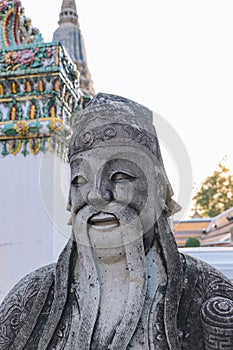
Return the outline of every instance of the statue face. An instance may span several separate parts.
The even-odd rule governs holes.
[[[159,169],[152,160],[145,152],[135,148],[126,146],[107,146],[105,147],[97,147],[80,153],[72,158],[71,163],[71,199],[72,205],[73,227],[81,222],[86,223],[89,230],[97,240],[104,240],[105,247],[118,246],[123,245],[122,238],[122,232],[130,227],[142,225],[142,235],[148,231],[155,223],[156,213],[159,209],[161,200],[161,175]],[[164,199],[167,196],[163,194]]]

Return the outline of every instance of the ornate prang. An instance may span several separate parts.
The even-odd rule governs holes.
[[[78,105],[82,108],[81,93],[79,89],[79,73],[75,64],[60,44],[55,43],[45,44],[38,29],[32,26],[30,19],[25,16],[25,12],[20,0],[5,0],[0,2],[0,155],[3,156],[19,154],[20,146],[24,156],[31,152],[35,154],[46,147],[41,147],[41,139],[45,140],[45,144],[50,145],[49,138],[55,138],[57,143],[56,149],[63,149],[62,157],[66,157],[68,144],[74,122],[71,118],[71,114]]]
[[[43,41],[42,37],[38,29],[32,26],[30,18],[27,18],[24,13],[24,9],[21,4],[21,0],[5,0],[0,2],[0,47],[7,47],[26,43],[41,42]],[[14,60],[14,57],[9,57],[10,60]]]
[[[33,141],[27,142],[28,151],[25,151],[25,144],[18,142],[18,145],[24,146],[23,153],[25,156],[29,153],[37,154],[41,149],[40,138],[50,138],[54,132],[57,136],[57,142],[60,139],[65,147],[61,147],[65,152],[62,157],[66,157],[67,148],[72,129],[71,113],[76,107],[80,99],[80,95],[77,89],[78,77],[75,66],[60,45],[40,43],[42,44],[17,46],[3,49],[0,52],[0,154],[4,156],[11,154],[15,155],[19,153],[19,149],[12,151],[11,142],[12,139],[22,140],[23,138],[32,139],[39,138],[36,147],[29,147]]]

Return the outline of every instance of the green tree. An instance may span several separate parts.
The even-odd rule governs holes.
[[[194,237],[190,237],[190,239],[189,237],[184,246],[185,247],[198,247],[200,246],[200,242],[199,239],[198,239]]]
[[[220,162],[218,165],[218,169],[210,176],[205,179],[200,189],[193,198],[195,205],[195,210],[199,212],[203,217],[213,217],[219,214],[233,206],[233,174],[231,174],[229,169]]]

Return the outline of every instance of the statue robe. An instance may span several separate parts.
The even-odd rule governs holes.
[[[151,310],[153,327],[139,323],[138,327],[127,348],[141,350],[151,349],[158,350],[204,350],[219,349],[233,350],[233,287],[230,281],[219,272],[207,264],[188,256],[180,255],[182,274],[181,288],[178,298],[174,297],[174,302],[165,305],[166,286],[157,290],[161,297],[156,306],[156,311]],[[78,327],[80,315],[80,311],[73,283],[73,274],[77,251],[75,242],[70,240],[61,254],[57,263],[39,269],[24,277],[13,289],[6,298],[0,308],[0,350],[48,350],[75,349],[75,333]],[[177,349],[170,349],[168,339],[167,326],[164,322],[164,314],[166,314],[166,308],[174,308],[177,302],[179,302],[177,321],[171,320],[170,328],[177,328],[178,344]],[[140,343],[140,332],[146,329],[149,339],[147,345]]]

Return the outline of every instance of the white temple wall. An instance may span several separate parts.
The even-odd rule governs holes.
[[[69,180],[66,172],[67,166],[62,160],[48,151],[46,154],[40,153],[37,156],[30,154],[25,157],[23,155],[11,156],[10,155],[0,159],[0,299],[26,274],[41,266],[48,264],[57,260],[59,254],[66,242],[70,234],[70,227],[66,225],[69,215],[66,211],[67,190]]]

